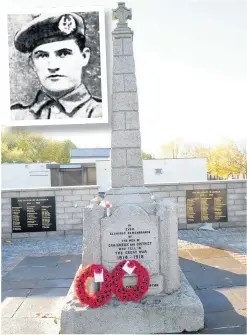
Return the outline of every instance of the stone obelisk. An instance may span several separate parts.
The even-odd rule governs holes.
[[[95,309],[80,305],[74,293],[74,283],[72,284],[61,313],[61,334],[104,333],[135,334],[158,333],[176,333],[185,331],[194,331],[203,327],[203,308],[200,301],[179,269],[177,246],[178,234],[176,204],[169,200],[157,202],[152,198],[148,189],[144,187],[137,92],[133,48],[133,33],[127,24],[127,20],[131,18],[131,10],[127,9],[124,3],[120,2],[117,9],[113,11],[113,15],[118,21],[116,29],[112,32],[113,42],[113,93],[111,165],[112,187],[106,193],[105,199],[111,203],[111,209],[108,213],[103,202],[99,203],[92,201],[91,205],[84,208],[83,221],[83,244],[82,267],[92,264],[101,264],[111,272],[120,261],[134,259],[139,261],[148,271],[150,278],[149,290],[141,301],[122,302],[114,297],[102,307]],[[135,286],[134,276],[129,275],[125,274],[126,285]],[[96,293],[96,287],[91,285],[92,293]]]
[[[138,100],[135,70],[135,65],[133,51],[133,31],[127,26],[127,20],[132,18],[131,10],[127,9],[122,1],[116,10],[113,10],[113,17],[118,20],[117,26],[112,33],[113,43],[113,104],[112,113],[111,166],[112,188],[131,187],[144,187],[142,160],[140,128],[139,122]]]
[[[148,189],[144,187],[143,167],[141,147],[141,140],[138,105],[138,96],[135,72],[135,64],[133,50],[133,31],[128,27],[127,20],[132,19],[132,14],[131,9],[127,9],[124,2],[119,2],[117,9],[113,10],[113,18],[118,20],[116,28],[112,31],[113,47],[113,73],[112,114],[111,149],[111,189],[106,192],[106,199],[116,206],[128,203],[137,203],[154,204],[151,198],[151,195]]]

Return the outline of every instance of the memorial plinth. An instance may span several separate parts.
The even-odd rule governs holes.
[[[139,302],[122,302],[113,297],[110,301],[102,307],[94,309],[82,306],[74,295],[73,283],[61,314],[61,334],[104,333],[176,333],[187,331],[196,331],[204,326],[204,314],[201,302],[179,268],[178,253],[178,224],[176,204],[170,200],[156,201],[144,186],[141,150],[141,139],[139,123],[138,101],[133,50],[133,32],[128,26],[126,20],[131,18],[131,10],[127,9],[124,3],[118,3],[118,8],[112,12],[114,17],[118,19],[117,28],[112,32],[113,42],[113,91],[111,168],[112,188],[106,192],[105,199],[111,203],[110,215],[100,204],[94,202],[84,209],[83,230],[83,243],[82,266],[90,264],[101,264],[111,272],[120,261],[134,259],[141,263],[148,271],[151,279],[148,291]],[[127,288],[136,285],[136,276],[126,274],[123,282]],[[91,290],[96,292],[96,286],[91,285]]]
[[[181,272],[181,286],[177,291],[170,295],[163,294],[146,296],[139,302],[128,302],[123,304],[119,300],[111,299],[109,303],[98,309],[93,309],[82,307],[74,297],[72,286],[67,297],[67,302],[62,311],[61,322],[62,334],[86,334],[90,333],[95,334],[131,334],[180,333],[185,330],[189,332],[197,330],[203,327],[204,311],[199,299],[183,274]]]

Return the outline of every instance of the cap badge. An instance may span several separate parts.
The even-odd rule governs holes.
[[[67,35],[68,35],[73,32],[76,28],[76,22],[73,16],[69,14],[67,14],[62,16],[59,22],[58,27],[59,30]]]
[[[40,16],[42,14],[31,14],[32,18],[33,19],[34,19]]]

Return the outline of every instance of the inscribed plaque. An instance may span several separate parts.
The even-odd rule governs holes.
[[[101,229],[102,243],[102,261],[105,266],[111,269],[121,261],[133,259],[138,261],[152,273],[158,273],[159,267],[158,223],[156,218],[153,216],[149,216],[141,207],[134,205],[126,205],[116,209],[111,217],[102,219]]]

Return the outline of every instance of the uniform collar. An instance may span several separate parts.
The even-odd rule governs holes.
[[[65,95],[58,99],[53,98],[48,95],[47,93],[42,90],[40,90],[37,94],[34,102],[31,108],[32,111],[36,114],[40,113],[41,112],[43,108],[52,104],[59,105],[57,106],[62,106],[61,110],[66,114],[72,114],[80,108],[87,102],[92,98],[92,97],[88,90],[83,83],[80,86],[73,91]]]

